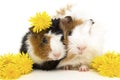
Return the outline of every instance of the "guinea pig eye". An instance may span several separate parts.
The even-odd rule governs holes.
[[[62,43],[64,39],[64,36],[62,36],[61,39]]]
[[[92,23],[93,25],[95,23],[93,19],[90,19],[90,20]]]
[[[65,45],[64,40],[64,36],[61,37],[61,43],[62,41],[63,45]]]
[[[48,44],[48,40],[44,37],[42,40],[42,42],[46,44],[47,42]]]
[[[72,32],[71,30],[68,34],[70,37],[72,33]]]

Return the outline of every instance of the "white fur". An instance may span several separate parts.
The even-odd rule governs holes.
[[[62,62],[60,63],[58,67],[69,65],[75,66],[78,65],[82,64],[86,64],[88,65],[91,61],[93,58],[94,57],[99,54],[102,53],[102,47],[103,43],[102,42],[103,38],[101,38],[101,36],[100,37],[93,29],[92,31],[93,26],[89,21],[85,21],[82,25],[79,25],[74,28],[72,33],[71,36],[68,37],[69,42],[68,45],[68,55],[71,54],[77,55],[75,57],[68,61],[62,63]],[[86,46],[86,48],[82,53],[81,55],[80,52],[77,48],[78,47],[83,47],[81,46]],[[93,34],[97,34],[98,35],[95,35]],[[90,30],[90,34],[89,32]],[[103,34],[99,34],[101,35]]]
[[[57,35],[50,32],[49,31],[48,36],[50,36],[51,37],[50,42],[50,44],[51,52],[50,52],[48,57],[52,59],[53,60],[58,60],[62,58],[66,55],[65,45],[63,45],[63,43],[61,41],[62,34]],[[55,54],[59,54],[61,55],[57,58],[53,55]]]

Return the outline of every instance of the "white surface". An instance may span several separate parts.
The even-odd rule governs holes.
[[[120,26],[120,0],[0,0],[0,54],[2,54],[10,52],[17,53],[19,50],[21,44],[20,43],[23,36],[27,31],[30,25],[29,25],[30,23],[28,21],[29,17],[34,15],[36,12],[43,11],[47,11],[50,15],[54,14],[56,9],[58,9],[68,3],[74,3],[78,5],[78,11],[82,12],[81,13],[81,16],[85,16],[85,17],[94,19],[97,22],[103,26],[106,30],[105,38],[105,42],[104,51],[109,50],[113,50],[120,51],[120,36],[119,38],[120,32],[119,28]],[[109,78],[102,77],[93,72],[83,72],[65,71],[51,71],[47,72],[35,71],[30,74],[22,77],[21,76],[21,80],[35,80],[33,79],[40,80],[81,80],[106,80]],[[108,79],[111,80],[113,79]]]
[[[50,72],[46,71],[41,71],[37,70],[39,71],[34,71],[30,74],[22,76],[21,77],[19,80],[120,80],[120,78],[111,78],[105,77],[98,75],[99,74],[91,70],[87,72],[72,71],[58,71],[60,70],[56,71],[48,71]]]

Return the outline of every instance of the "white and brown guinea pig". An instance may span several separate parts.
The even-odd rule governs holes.
[[[91,61],[93,58],[94,57],[97,55],[101,54],[102,52],[103,47],[102,49],[103,42],[102,44],[103,39],[99,37],[101,36],[99,35],[103,35],[98,33],[100,32],[93,31],[95,30],[94,27],[98,27],[93,25],[94,23],[95,22],[91,19],[87,19],[89,20],[84,20],[81,24],[73,25],[74,26],[69,33],[68,38],[67,53],[66,59],[65,57],[63,60],[62,59],[58,66],[58,68],[63,67],[64,69],[68,69],[73,70],[77,68],[77,70],[82,71],[88,71],[89,69],[89,65]],[[73,24],[76,24],[76,20],[75,23],[73,19]]]
[[[34,62],[33,67],[33,69],[50,70],[55,69],[56,67],[59,63],[66,55],[66,51],[65,46],[63,42],[64,37],[63,32],[64,32],[61,27],[62,24],[61,21],[64,22],[61,20],[65,20],[63,19],[52,19],[52,24],[49,28],[38,33],[34,33],[32,30],[33,27],[29,29],[30,31],[23,37],[22,44],[20,50],[20,52],[28,53],[31,58]]]

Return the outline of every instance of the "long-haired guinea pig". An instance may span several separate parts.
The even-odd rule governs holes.
[[[38,33],[34,33],[32,30],[33,27],[29,29],[29,31],[23,38],[21,48],[20,47],[20,52],[28,53],[31,58],[34,62],[33,67],[33,69],[50,70],[55,69],[56,67],[59,63],[66,55],[66,51],[65,46],[63,41],[64,37],[63,25],[61,28],[61,24],[62,25],[65,20],[66,22],[66,24],[69,23],[69,20],[65,19],[64,21],[64,17],[63,19],[58,18],[60,19],[52,19],[52,24],[49,28]]]
[[[72,31],[68,30],[70,31],[68,37],[67,53],[66,59],[65,57],[60,63],[59,62],[58,68],[63,67],[65,69],[73,70],[76,69],[80,71],[88,71],[89,69],[89,65],[91,61],[93,58],[94,57],[99,54],[102,53],[102,46],[100,45],[103,45],[102,41],[102,37],[100,41],[100,36],[98,35],[101,35],[96,33],[98,32],[95,32],[93,28],[96,27],[98,27],[93,25],[94,23],[92,19],[88,19],[90,20],[81,21],[81,24],[73,25],[74,27],[70,30]],[[73,24],[77,21],[74,22],[74,19],[73,21]]]

